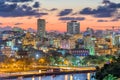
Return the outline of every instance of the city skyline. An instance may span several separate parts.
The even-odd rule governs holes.
[[[79,21],[81,25],[80,30],[83,31],[88,27],[90,27],[94,29],[103,29],[101,30],[108,29],[112,29],[112,26],[116,26],[114,27],[117,28],[120,26],[120,11],[119,13],[120,5],[120,1],[118,0],[81,0],[77,1],[69,0],[69,3],[68,1],[60,0],[51,0],[53,1],[45,0],[40,0],[42,1],[36,0],[4,0],[0,1],[0,27],[10,26],[13,27],[15,26],[20,27],[25,29],[30,28],[37,29],[37,19],[45,19],[46,21],[46,31],[55,30],[62,32],[66,32],[67,30],[67,22],[69,22],[71,20],[75,20]]]

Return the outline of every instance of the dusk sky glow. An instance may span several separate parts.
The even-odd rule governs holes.
[[[20,27],[25,29],[30,28],[37,29],[37,19],[42,18],[40,19],[45,19],[47,23],[46,24],[46,30],[48,31],[52,30],[56,30],[61,32],[65,32],[66,30],[66,22],[70,21],[71,20],[76,20],[80,22],[81,31],[83,31],[88,27],[90,27],[94,29],[102,29],[102,30],[106,29],[110,29],[113,27],[111,26],[116,26],[116,28],[120,26],[120,0],[4,0],[0,0],[0,27],[4,27],[9,26],[13,27],[15,26]],[[104,3],[102,2],[104,1]],[[105,4],[106,2],[106,6]]]

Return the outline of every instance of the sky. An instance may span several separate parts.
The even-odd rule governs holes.
[[[0,0],[0,27],[4,27],[8,26],[13,27],[19,27],[25,29],[32,28],[36,30],[37,28],[37,19],[45,19],[46,21],[46,30],[49,31],[54,30],[62,32],[66,32],[66,23],[72,20],[78,20],[76,21],[80,22],[80,31],[85,31],[87,27],[94,28],[92,29],[99,30],[112,29],[113,25],[116,29],[119,27],[120,27],[120,0]]]

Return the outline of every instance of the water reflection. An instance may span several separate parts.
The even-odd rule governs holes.
[[[20,77],[16,79],[5,79],[8,80],[96,80],[94,79],[93,79],[90,77],[94,75],[94,73],[81,73],[79,74],[71,74],[59,75],[45,76],[34,76],[25,78],[21,77]]]

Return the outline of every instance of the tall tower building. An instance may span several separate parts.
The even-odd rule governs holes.
[[[37,32],[38,36],[42,37],[41,38],[45,37],[45,23],[46,25],[45,19],[38,19],[37,22]]]
[[[70,21],[72,22],[68,22],[67,25],[67,33],[72,34],[79,34],[80,32],[80,23],[76,21]]]

